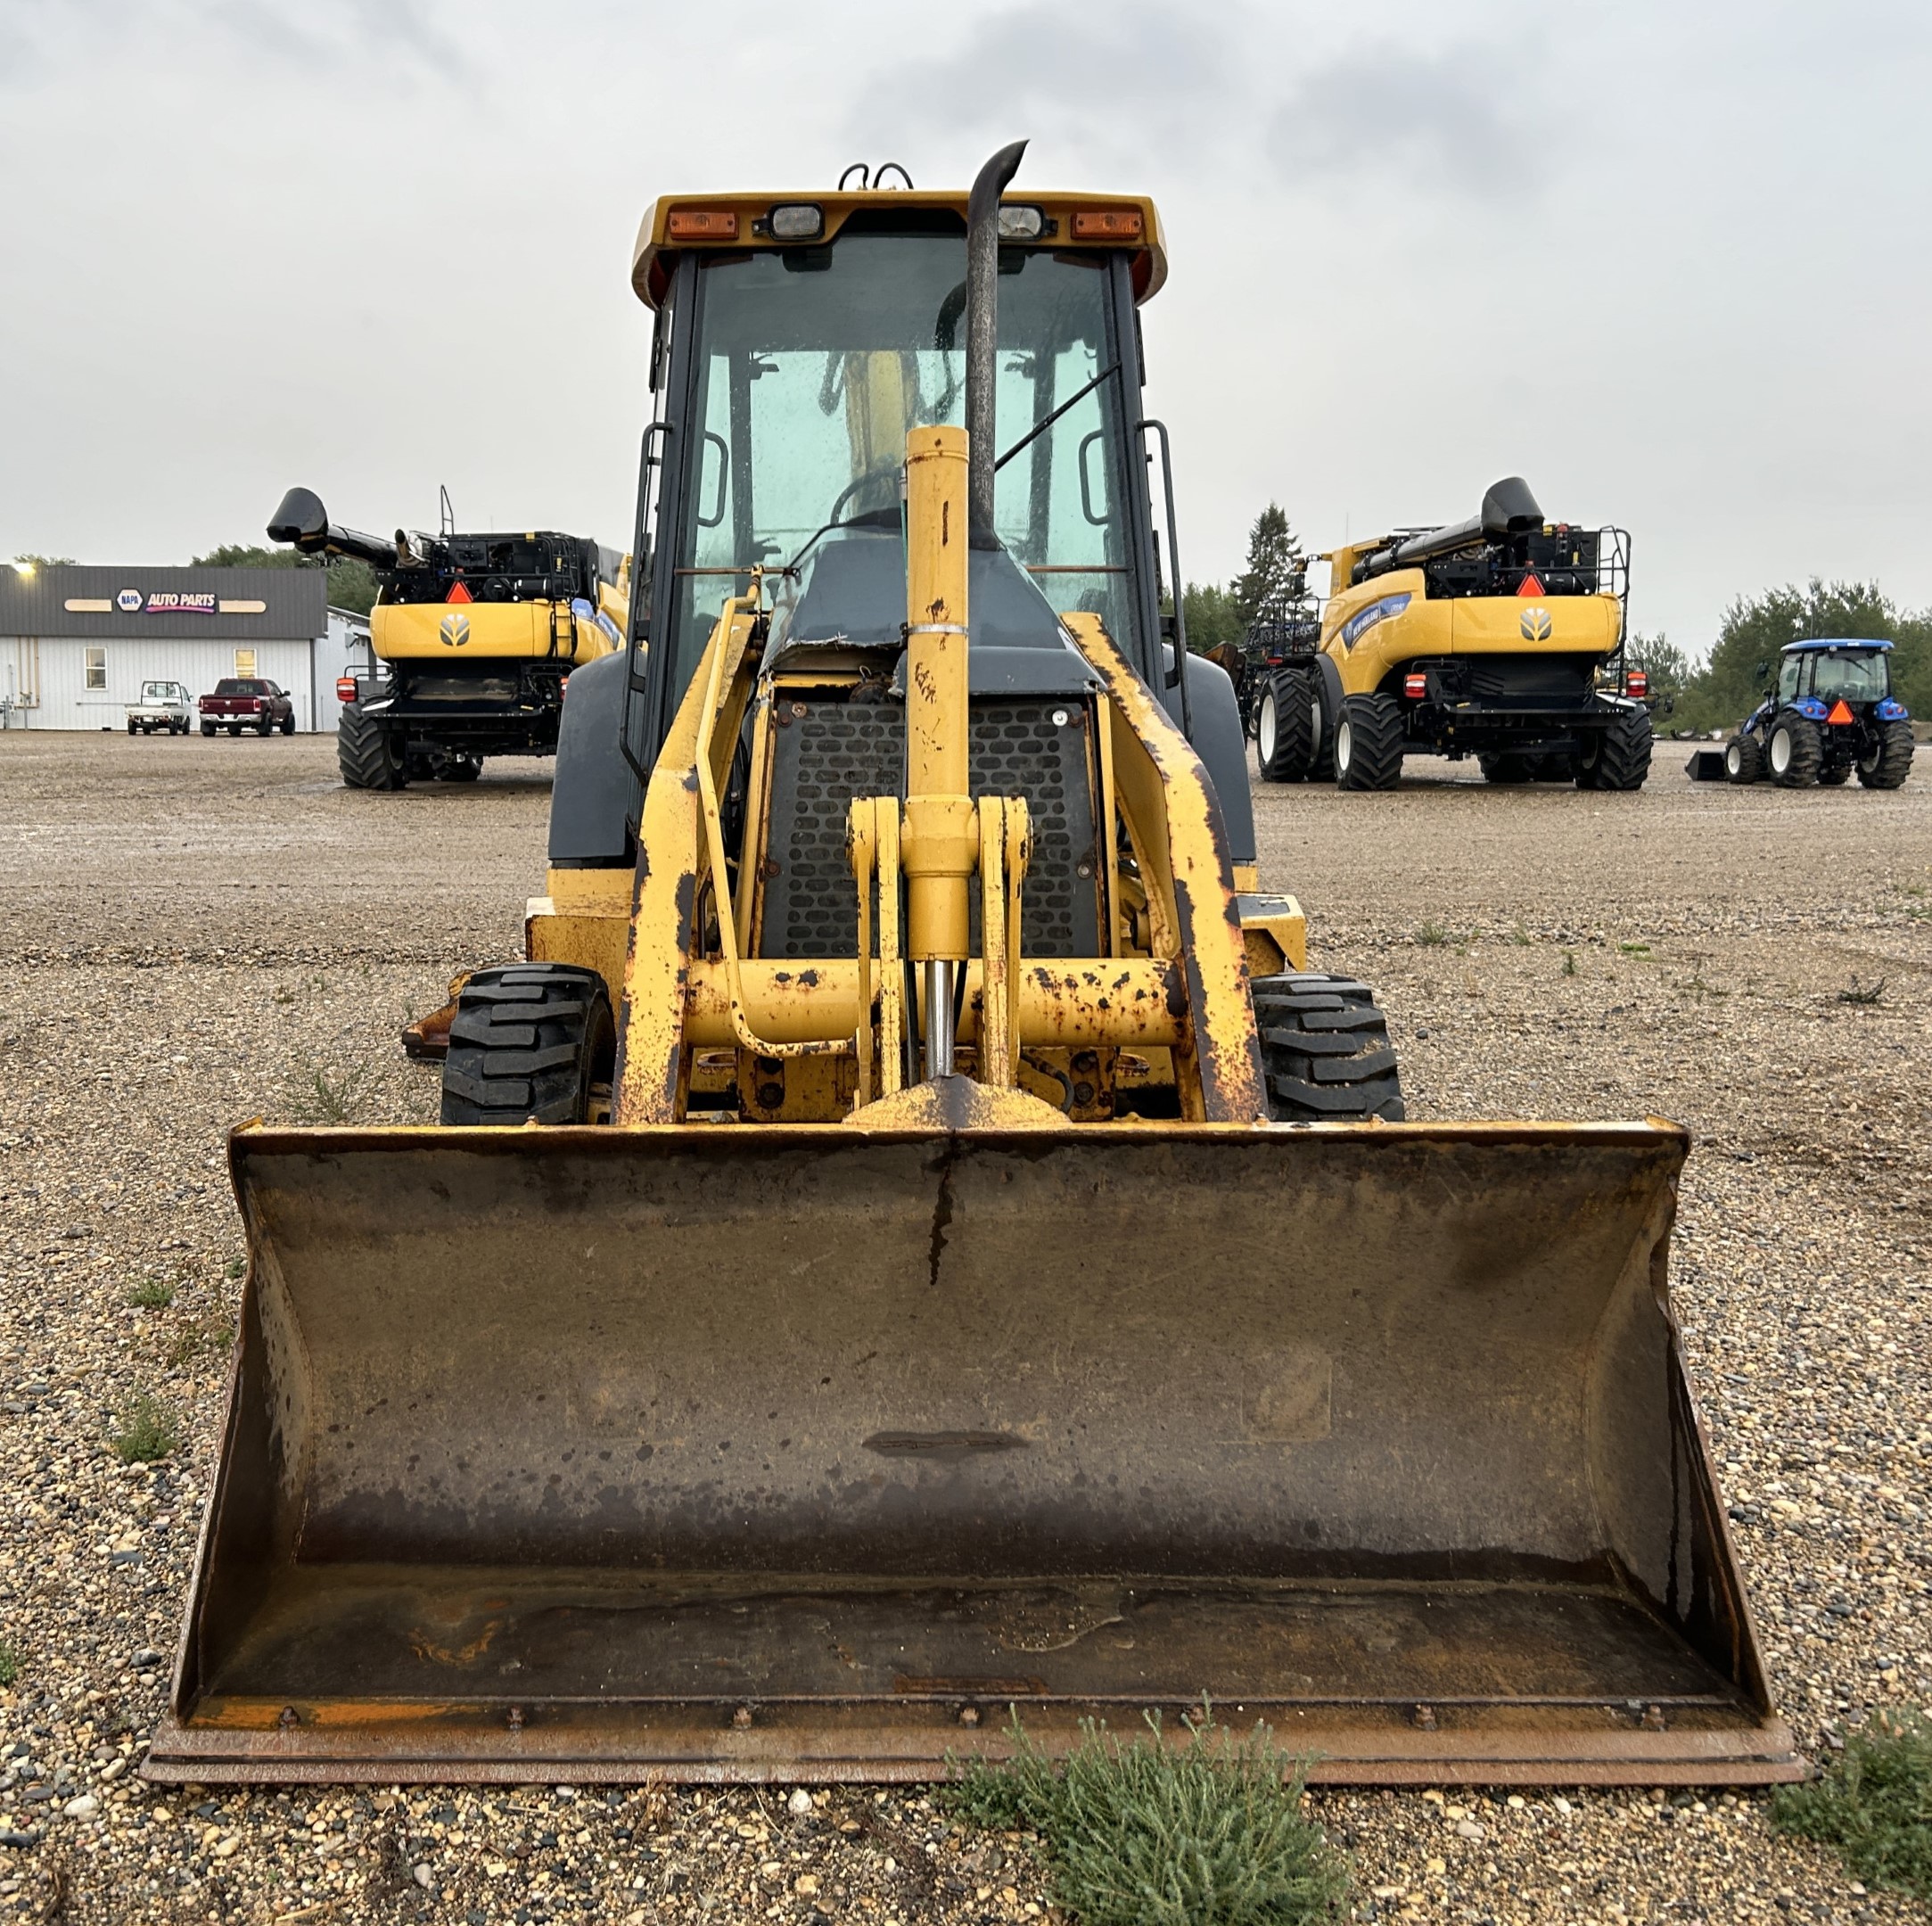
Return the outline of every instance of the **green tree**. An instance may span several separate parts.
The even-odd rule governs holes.
[[[1188,583],[1184,591],[1183,603],[1189,648],[1192,652],[1204,654],[1216,647],[1240,641],[1246,630],[1236,611],[1231,589],[1220,585]]]
[[[1733,728],[1756,705],[1767,679],[1759,665],[1772,665],[1784,644],[1801,638],[1830,636],[1893,639],[1899,625],[1896,613],[1875,583],[1827,583],[1814,577],[1805,590],[1788,584],[1752,597],[1738,597],[1727,610],[1707,662],[1693,679],[1679,720],[1696,728]]]
[[[1663,633],[1648,637],[1633,632],[1625,646],[1629,667],[1644,670],[1648,678],[1648,693],[1652,698],[1668,698],[1681,706],[1694,673],[1685,653],[1670,643]]]
[[[1233,608],[1242,633],[1256,620],[1278,614],[1305,592],[1306,556],[1290,529],[1284,510],[1272,501],[1258,515],[1251,530],[1246,569],[1230,586]]]
[[[375,573],[366,563],[353,557],[325,558],[303,555],[292,548],[258,545],[226,544],[193,558],[192,565],[199,567],[326,568],[328,572],[327,600],[332,606],[365,615],[373,608],[378,588]]]

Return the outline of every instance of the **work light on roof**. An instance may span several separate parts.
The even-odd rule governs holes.
[[[1003,241],[1031,241],[1040,239],[1045,229],[1045,216],[1039,207],[1024,204],[1003,204],[999,212],[999,236]]]
[[[822,208],[815,203],[789,203],[773,207],[769,218],[769,231],[773,237],[781,240],[815,240],[822,234],[824,226]]]

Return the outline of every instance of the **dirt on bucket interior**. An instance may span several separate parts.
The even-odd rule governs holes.
[[[400,1058],[399,1025],[440,1003],[454,970],[518,953],[524,898],[541,888],[549,770],[535,761],[491,763],[480,782],[373,795],[340,787],[329,737],[232,741],[21,732],[0,739],[0,1920],[630,1921],[749,1918],[997,1922],[1044,1914],[1047,1886],[1023,1839],[957,1832],[918,1790],[152,1790],[133,1771],[164,1699],[215,1444],[243,1250],[221,1148],[234,1123],[431,1120],[436,1076]],[[1413,1117],[1675,1117],[1696,1132],[1675,1242],[1674,1290],[1779,1703],[1814,1756],[1874,1706],[1932,1700],[1932,1552],[1926,1548],[1932,966],[1932,775],[1890,794],[1688,784],[1680,745],[1662,745],[1649,786],[1631,796],[1484,786],[1470,763],[1413,762],[1396,793],[1256,785],[1264,883],[1298,893],[1310,915],[1312,963],[1363,975],[1387,1007]],[[1917,1919],[1897,1896],[1863,1893],[1828,1852],[1772,1835],[1759,1795],[1445,1791],[1313,1794],[1313,1811],[1353,1858],[1357,1917],[1466,1922]]]

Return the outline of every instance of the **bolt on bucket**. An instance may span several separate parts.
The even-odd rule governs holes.
[[[1232,1723],[1264,1719],[1328,1781],[1752,1782],[1803,1771],[1771,1704],[1665,1296],[1665,1261],[1683,1134],[1669,1125],[1123,1126],[1101,1130],[868,1132],[852,1126],[240,1132],[231,1156],[252,1253],[226,1436],[175,1691],[146,1770],[167,1780],[912,1780],[943,1774],[950,1752],[1000,1749],[1009,1706],[1047,1745],[1070,1743],[1086,1716],[1125,1724],[1210,1700]]]

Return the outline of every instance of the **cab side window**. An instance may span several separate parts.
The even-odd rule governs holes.
[[[1798,696],[1800,688],[1800,679],[1807,659],[1804,655],[1795,654],[1784,656],[1780,663],[1778,683],[1778,696],[1780,701],[1789,702]]]

